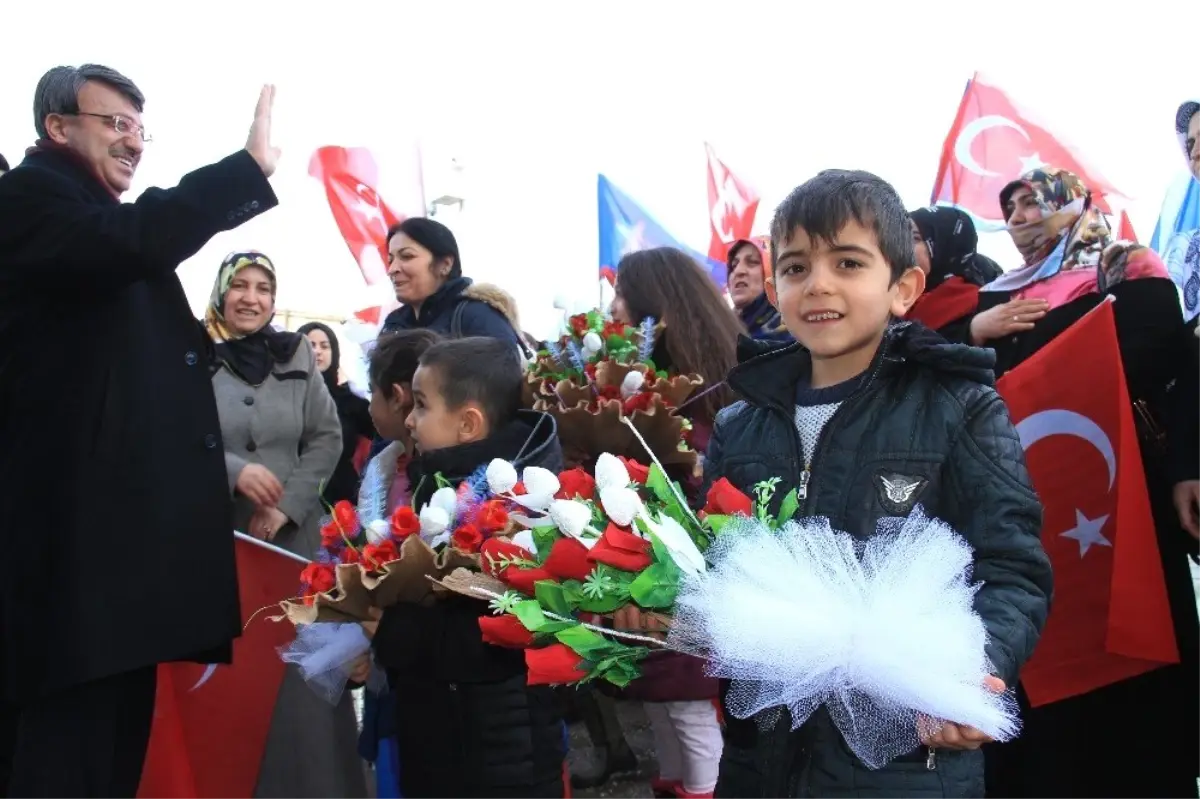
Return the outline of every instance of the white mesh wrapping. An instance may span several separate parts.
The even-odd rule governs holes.
[[[280,649],[281,658],[287,664],[296,664],[307,684],[318,694],[335,706],[339,703],[348,681],[349,665],[362,654],[370,651],[371,643],[358,623],[317,622],[296,627],[297,636],[292,643]],[[386,686],[386,678],[380,669],[372,667],[367,683],[368,690],[377,691]]]
[[[999,741],[1014,737],[1019,728],[1013,693],[996,694],[985,688],[984,679],[992,673],[985,652],[986,630],[972,603],[977,587],[970,584],[971,549],[956,531],[916,509],[907,519],[882,519],[876,534],[864,542],[831,529],[826,518],[790,522],[776,533],[754,519],[733,521],[706,554],[713,568],[681,583],[668,646],[706,658],[711,675],[733,680],[726,707],[738,719],[765,712],[771,720],[786,706],[795,729],[823,704],[849,746],[868,767],[877,768],[919,746],[918,719],[923,716],[974,726]]]

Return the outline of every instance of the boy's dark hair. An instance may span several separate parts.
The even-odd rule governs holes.
[[[0,156],[0,172],[6,172],[10,171],[10,167],[8,162],[1,153]]]
[[[380,335],[369,357],[368,375],[371,387],[388,391],[393,384],[411,383],[422,356],[427,350],[443,339],[440,335],[428,329],[419,328],[394,332]]]
[[[809,237],[829,245],[850,220],[874,231],[881,252],[891,269],[892,283],[910,269],[917,267],[910,218],[901,198],[891,185],[874,174],[859,170],[824,170],[792,191],[776,209],[771,225],[771,256],[773,264],[777,264],[781,245],[788,241],[796,227],[803,228]]]
[[[492,431],[512,419],[522,405],[522,387],[524,371],[513,343],[485,337],[466,337],[460,339],[444,340],[427,349],[420,358],[420,366],[438,372],[442,397],[448,408],[457,409],[469,402],[477,403],[483,411]]]

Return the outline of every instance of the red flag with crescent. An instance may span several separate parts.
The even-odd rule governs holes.
[[[267,615],[279,615],[278,602],[297,594],[305,560],[267,545],[238,537],[236,547],[240,603],[246,630],[234,643],[232,665],[213,666],[185,663],[159,665],[156,702],[150,740],[138,794],[139,799],[195,799],[199,797],[253,797],[269,728],[285,667],[277,650],[295,638],[293,624],[268,620]],[[262,607],[268,610],[249,618]],[[179,622],[187,624],[185,612]]]
[[[420,171],[420,152],[413,147],[414,163],[402,183],[393,182],[388,185],[400,189],[402,204],[390,206],[380,195],[380,171],[373,153],[367,148],[327,146],[316,149],[310,161],[309,174],[323,183],[330,209],[338,228],[357,263],[367,284],[373,285],[387,281],[387,230],[408,215],[424,213],[424,202]]]
[[[733,174],[717,156],[712,146],[706,143],[708,170],[707,176],[711,234],[708,257],[724,264],[727,260],[728,248],[736,240],[749,238],[760,199],[758,193],[746,183]]]
[[[1038,166],[1051,166],[1066,169],[1076,174],[1093,193],[1097,206],[1106,213],[1112,213],[1104,196],[1121,194],[1097,170],[1085,164],[1081,157],[1035,121],[1001,90],[976,73],[968,85],[944,144],[931,200],[933,204],[952,204],[969,212],[986,228],[1003,226],[998,194],[1006,184]]]
[[[1102,303],[998,382],[1025,451],[1031,478],[1044,506],[1042,541],[1054,568],[1054,594],[1048,621],[1035,651],[1020,675],[1032,705],[1039,706],[1074,696],[1180,661],[1130,401],[1126,386],[1111,302]]]

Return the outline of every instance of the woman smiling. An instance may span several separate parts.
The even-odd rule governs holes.
[[[275,312],[276,272],[271,260],[259,252],[244,252],[228,255],[219,269],[204,322],[214,346],[212,382],[218,408],[230,487],[234,495],[234,527],[308,558],[319,550],[319,487],[333,472],[342,451],[342,437],[336,409],[308,341],[300,334],[275,331],[268,326]],[[307,686],[294,667],[288,668],[280,685],[255,792],[255,796],[365,796],[365,779],[355,750],[357,730],[349,693],[334,707]]]

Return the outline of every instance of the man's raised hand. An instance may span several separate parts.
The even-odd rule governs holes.
[[[275,89],[273,84],[263,85],[257,104],[252,125],[250,129],[245,149],[256,161],[267,178],[274,173],[280,154],[280,149],[271,145],[271,126]]]

